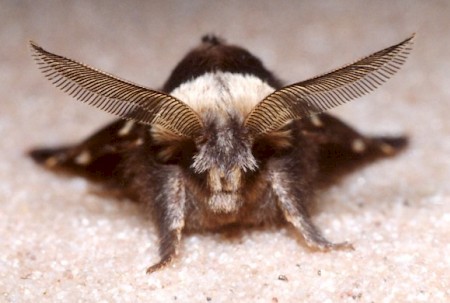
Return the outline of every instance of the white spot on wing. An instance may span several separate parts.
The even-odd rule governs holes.
[[[81,165],[87,165],[91,162],[92,158],[90,152],[86,150],[85,150],[76,156],[74,160],[76,164]]]
[[[53,156],[48,158],[45,160],[45,166],[49,167],[53,167],[57,165],[59,163],[59,159],[58,161],[57,157]]]
[[[135,140],[134,143],[135,146],[139,146],[143,144],[144,142],[144,140],[140,138],[139,138]]]
[[[358,138],[358,139],[353,140],[352,145],[352,150],[356,153],[363,153],[366,149],[366,145],[364,141],[362,139]]]
[[[314,115],[310,117],[310,119],[313,125],[317,127],[323,127],[323,123],[321,119],[316,115]]]
[[[128,135],[131,130],[133,127],[135,122],[131,120],[127,121],[126,121],[123,127],[119,130],[117,134],[121,137]]]
[[[394,154],[395,150],[395,148],[390,145],[386,143],[382,143],[380,146],[381,151],[386,154],[389,155]]]

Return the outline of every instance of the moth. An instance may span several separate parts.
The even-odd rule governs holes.
[[[160,245],[160,261],[148,268],[147,273],[152,273],[170,264],[178,254],[182,234],[187,231],[218,231],[231,226],[252,226],[289,224],[302,236],[309,247],[321,250],[352,248],[348,242],[334,243],[327,240],[313,223],[308,212],[319,182],[340,171],[344,171],[356,163],[396,154],[408,144],[405,136],[365,136],[338,119],[324,112],[339,105],[367,94],[382,84],[402,66],[411,50],[413,37],[363,58],[353,63],[314,78],[286,86],[264,66],[260,60],[244,48],[228,44],[216,36],[208,35],[203,37],[200,45],[189,52],[174,69],[169,78],[160,90],[154,90],[119,78],[65,57],[50,52],[31,42],[32,54],[44,75],[60,89],[77,99],[122,118],[104,127],[80,143],[57,147],[32,149],[29,154],[36,162],[56,171],[72,172],[103,183],[111,189],[148,205],[159,231]]]

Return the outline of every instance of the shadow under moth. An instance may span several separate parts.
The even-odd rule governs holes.
[[[259,59],[243,48],[227,44],[215,36],[205,36],[199,46],[189,52],[174,69],[169,78],[160,90],[150,89],[113,76],[68,58],[47,51],[31,42],[32,53],[43,74],[58,87],[75,98],[122,118],[111,123],[78,144],[49,148],[32,149],[29,154],[34,160],[50,169],[78,174],[100,182],[121,193],[148,206],[159,230],[161,260],[148,268],[147,273],[156,271],[171,263],[177,255],[182,235],[184,231],[220,230],[229,226],[259,226],[269,224],[290,224],[301,234],[309,247],[321,250],[351,248],[350,243],[333,243],[327,240],[313,223],[308,212],[314,191],[321,182],[358,163],[396,154],[408,143],[405,137],[364,136],[336,118],[323,112],[368,93],[378,87],[397,71],[405,61],[411,49],[413,36],[399,43],[372,54],[346,66],[308,80],[285,86],[263,65]]]

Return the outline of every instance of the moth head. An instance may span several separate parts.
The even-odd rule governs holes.
[[[257,164],[252,152],[252,146],[247,134],[242,127],[236,122],[232,121],[224,125],[218,125],[213,122],[206,124],[203,134],[196,139],[197,152],[194,156],[191,168],[195,173],[205,176],[208,188],[212,195],[225,195],[238,193],[242,188],[242,179],[246,173],[254,172],[257,168]]]

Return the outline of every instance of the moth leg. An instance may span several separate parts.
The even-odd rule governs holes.
[[[161,237],[160,244],[160,252],[161,258],[159,262],[149,267],[146,271],[147,274],[150,274],[154,272],[164,268],[173,262],[178,253],[178,248],[180,243],[181,237],[182,228],[178,228],[174,230],[166,231],[165,235]]]
[[[155,205],[157,217],[157,222],[159,226],[160,242],[159,250],[161,258],[159,262],[149,267],[146,272],[148,274],[152,273],[161,269],[172,263],[172,262],[178,254],[179,246],[181,239],[182,233],[185,223],[185,206],[186,200],[184,185],[180,175],[172,178],[168,178],[164,184],[162,191],[163,194],[159,194],[156,198]]]
[[[284,216],[285,220],[291,224],[301,233],[309,247],[321,250],[342,249],[353,249],[353,246],[349,242],[333,243],[326,239],[312,221],[304,204],[298,201],[299,198],[291,193],[291,188],[285,184],[286,180],[290,180],[287,176],[281,173],[272,173],[272,188],[278,200],[278,205]]]

